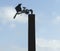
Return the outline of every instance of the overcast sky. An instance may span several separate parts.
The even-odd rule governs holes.
[[[22,8],[24,6],[28,8],[29,9],[33,9],[36,19],[36,51],[60,51],[60,0],[0,0],[0,51],[27,51],[28,49],[28,15],[23,14],[21,15],[17,15],[16,19],[13,19],[13,15],[14,16],[16,12],[14,8],[16,7],[14,6],[16,6],[20,3],[22,3]]]

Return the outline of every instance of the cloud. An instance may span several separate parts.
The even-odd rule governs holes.
[[[11,28],[15,28],[17,26],[15,24],[11,24],[10,27]]]
[[[49,48],[56,49],[60,48],[60,40],[49,40],[38,38],[36,41],[37,46],[45,48]]]
[[[37,38],[36,41],[36,51],[60,51],[60,40],[49,40],[41,38]]]
[[[12,7],[0,7],[0,20],[1,18],[0,22],[4,23],[4,24],[9,21],[13,21],[12,20],[16,22],[25,23],[27,22],[27,17],[28,19],[27,15],[23,14],[19,15],[17,15],[15,21],[13,18],[16,12],[14,8]]]
[[[28,51],[28,48],[22,48],[15,44],[13,44],[15,45],[11,44],[6,45],[8,44],[1,46],[0,47],[0,51]]]
[[[53,20],[53,23],[56,24],[60,24],[60,16],[56,16]]]
[[[0,51],[28,51],[27,48],[0,48]]]

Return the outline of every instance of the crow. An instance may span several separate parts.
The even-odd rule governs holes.
[[[15,20],[16,15],[20,12],[22,11],[21,4],[18,4],[15,8],[16,12],[17,12],[14,17]]]
[[[17,13],[21,11],[22,10],[21,5],[22,4],[18,4],[15,8],[17,12]]]

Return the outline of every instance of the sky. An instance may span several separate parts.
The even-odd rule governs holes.
[[[35,23],[36,27],[35,25],[36,30],[35,28],[36,36],[36,51],[60,51],[60,0],[0,0],[0,51],[28,51],[28,15],[25,14],[17,15],[16,19],[13,19],[13,17],[15,14],[16,13],[15,8],[19,3],[22,3],[22,7],[24,7],[24,6],[28,8],[29,9],[33,9],[33,11],[35,15],[35,21],[36,19]]]

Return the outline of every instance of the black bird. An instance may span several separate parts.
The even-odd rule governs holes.
[[[15,20],[16,15],[20,12],[22,11],[21,5],[23,4],[18,4],[15,8],[16,12],[17,12],[14,17]]]
[[[15,8],[17,12],[17,13],[21,11],[22,10],[21,5],[22,4],[18,4]]]

